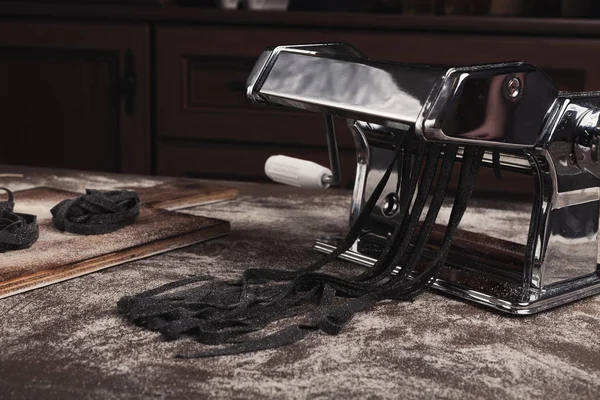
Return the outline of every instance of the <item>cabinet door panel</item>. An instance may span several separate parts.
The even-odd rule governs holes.
[[[250,36],[246,44],[238,35],[244,31],[237,28],[206,28],[157,27],[157,89],[156,110],[157,136],[168,138],[192,138],[206,140],[322,146],[326,144],[323,117],[317,114],[255,105],[248,100],[245,93],[245,82],[259,54],[268,43],[255,36],[256,28],[247,29]],[[348,149],[354,148],[353,138],[348,134],[340,134],[338,138],[340,147]],[[338,120],[337,127],[345,132],[344,122]],[[209,36],[221,45],[207,43]]]
[[[10,21],[0,23],[0,106],[3,112],[3,147],[13,150],[1,153],[0,163],[122,172],[145,173],[150,172],[148,125],[148,83],[147,79],[148,35],[146,26],[76,24]],[[133,109],[129,110],[121,92],[121,79],[126,70],[126,62],[133,62],[137,79]]]
[[[253,107],[245,94],[245,83],[253,64],[253,58],[231,57],[185,57],[185,69],[187,73],[185,79],[187,84],[184,88],[186,94],[185,105],[192,110],[216,106],[226,108],[240,108]]]
[[[290,151],[296,147],[301,154],[305,146],[324,146],[322,116],[292,110],[257,106],[249,103],[245,96],[243,84],[257,58],[265,47],[273,45],[343,41],[352,44],[372,58],[399,62],[428,64],[436,66],[454,66],[514,60],[524,60],[545,69],[556,81],[561,90],[589,90],[600,89],[600,74],[595,73],[600,67],[600,40],[591,40],[455,34],[451,35],[403,32],[325,30],[319,31],[299,28],[167,26],[158,26],[156,33],[157,75],[156,132],[159,139],[193,139],[212,143],[221,142],[234,143],[240,153],[245,146],[256,155],[255,145],[264,144],[266,150],[275,151],[281,144]],[[261,152],[261,163],[255,162],[251,168],[232,156],[226,166],[204,162],[204,154],[199,146],[175,152],[170,145],[158,150],[158,172],[179,174],[183,160],[173,160],[179,167],[175,170],[168,169],[169,157],[185,153],[186,169],[196,159],[195,173],[222,171],[221,177],[242,175],[246,179],[265,178],[261,169],[268,151]],[[529,181],[503,179],[486,186],[484,191],[503,193],[526,193],[531,190]],[[351,135],[344,129],[340,129],[338,139],[341,149],[350,151],[354,147]],[[345,178],[354,174],[353,166],[349,164],[343,167]],[[486,170],[481,173],[487,180],[493,174]],[[318,160],[327,165],[327,159]]]
[[[512,60],[524,60],[546,69],[563,90],[600,89],[600,75],[594,72],[600,67],[600,41],[594,40],[492,36],[421,34],[401,32],[376,32],[332,30],[317,31],[304,29],[228,27],[186,27],[158,26],[157,34],[157,136],[162,137],[191,138],[289,144],[323,145],[322,130],[306,116],[293,111],[251,105],[245,98],[243,86],[255,60],[265,47],[276,44],[285,44],[345,41],[354,45],[373,58],[402,62],[449,66],[484,63]],[[225,109],[266,119],[260,129],[242,124],[234,118],[224,120],[215,110]],[[354,144],[347,134],[340,137],[340,146],[350,148]]]

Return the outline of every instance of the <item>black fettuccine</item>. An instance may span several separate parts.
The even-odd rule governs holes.
[[[8,200],[4,201],[0,201],[0,210],[2,209],[6,209],[12,211],[14,208],[14,196],[11,190],[8,189],[3,187],[0,187],[0,191],[3,191],[7,193]]]
[[[0,187],[0,190],[5,191],[8,195],[8,201],[0,201],[0,253],[16,250],[25,249],[30,247],[37,241],[39,234],[39,228],[37,224],[37,217],[33,215],[14,212],[14,198],[13,194],[9,189]]]
[[[136,192],[124,190],[103,191],[87,189],[85,195],[74,199],[64,200],[51,209],[53,225],[59,230],[77,234],[88,235],[104,234],[115,231],[135,222],[138,215],[140,202]]]
[[[411,135],[406,135],[394,158],[341,245],[335,251],[309,266],[296,271],[269,269],[247,269],[239,281],[213,281],[208,277],[195,277],[172,283],[119,301],[118,308],[131,322],[161,332],[167,339],[175,339],[184,334],[190,334],[203,344],[226,344],[217,348],[209,348],[195,354],[178,355],[183,358],[195,358],[236,354],[274,348],[297,342],[310,333],[319,330],[329,334],[338,334],[355,313],[368,308],[385,299],[408,300],[430,287],[444,264],[473,189],[480,163],[485,150],[479,147],[464,147],[458,187],[444,237],[437,254],[432,258],[424,259],[423,253],[446,193],[455,164],[458,146],[451,144],[427,143]],[[385,187],[394,168],[398,168],[400,204],[398,219],[392,235],[374,266],[357,276],[347,279],[317,271],[322,267],[350,248],[359,237]],[[249,333],[260,331],[275,321],[295,315],[306,315],[305,321],[257,339],[248,337]],[[421,225],[419,221],[429,197],[431,201]],[[399,272],[391,274],[399,266]]]

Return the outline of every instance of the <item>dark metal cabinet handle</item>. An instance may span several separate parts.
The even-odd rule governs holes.
[[[125,103],[125,110],[128,116],[134,115],[135,111],[135,105],[137,93],[137,78],[135,62],[135,56],[130,48],[125,55],[125,63],[124,74],[119,80],[119,93],[123,96]]]

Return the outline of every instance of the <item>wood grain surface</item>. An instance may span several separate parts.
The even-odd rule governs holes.
[[[15,192],[15,211],[37,215],[40,229],[39,239],[31,248],[4,253],[0,256],[0,299],[9,296],[83,275],[134,260],[165,252],[225,235],[231,230],[228,221],[174,212],[159,207],[178,209],[235,197],[238,190],[220,186],[203,184],[189,180],[180,180],[155,186],[135,189],[139,194],[142,206],[136,222],[115,232],[101,235],[77,235],[58,231],[52,224],[50,209],[62,200],[76,197],[81,194],[49,187],[41,187]]]
[[[149,187],[145,187],[125,188],[135,190],[138,194],[142,203],[153,208],[158,208],[170,210],[176,210],[211,203],[217,201],[229,200],[235,198],[239,189],[212,184],[202,183],[196,180],[190,179],[179,179],[169,182]]]

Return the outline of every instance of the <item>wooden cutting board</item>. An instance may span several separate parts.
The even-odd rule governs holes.
[[[142,203],[151,207],[172,210],[176,210],[210,203],[218,201],[230,200],[236,197],[239,189],[203,183],[190,179],[180,179],[171,182],[149,187],[123,187],[127,189],[135,190],[138,194]]]
[[[164,206],[175,209],[236,197],[237,190],[183,180],[148,188],[134,188],[140,196],[142,206],[136,223],[114,232],[101,235],[77,235],[61,232],[54,228],[51,221],[50,209],[62,200],[76,197],[80,194],[47,187],[42,187],[15,192],[15,211],[37,215],[40,228],[39,239],[30,249],[0,253],[0,298],[45,286],[117,265],[194,244],[225,235],[231,230],[228,221],[170,211],[157,207]]]
[[[172,182],[145,187],[120,187],[116,189],[123,189],[134,190],[138,193],[142,206],[169,210],[173,211],[215,202],[235,199],[239,189],[200,182],[190,179],[179,179]],[[30,189],[15,192],[15,211],[37,215],[39,220],[47,218],[51,218],[50,209],[62,200],[79,196],[84,193],[74,193],[51,187],[37,187]]]

